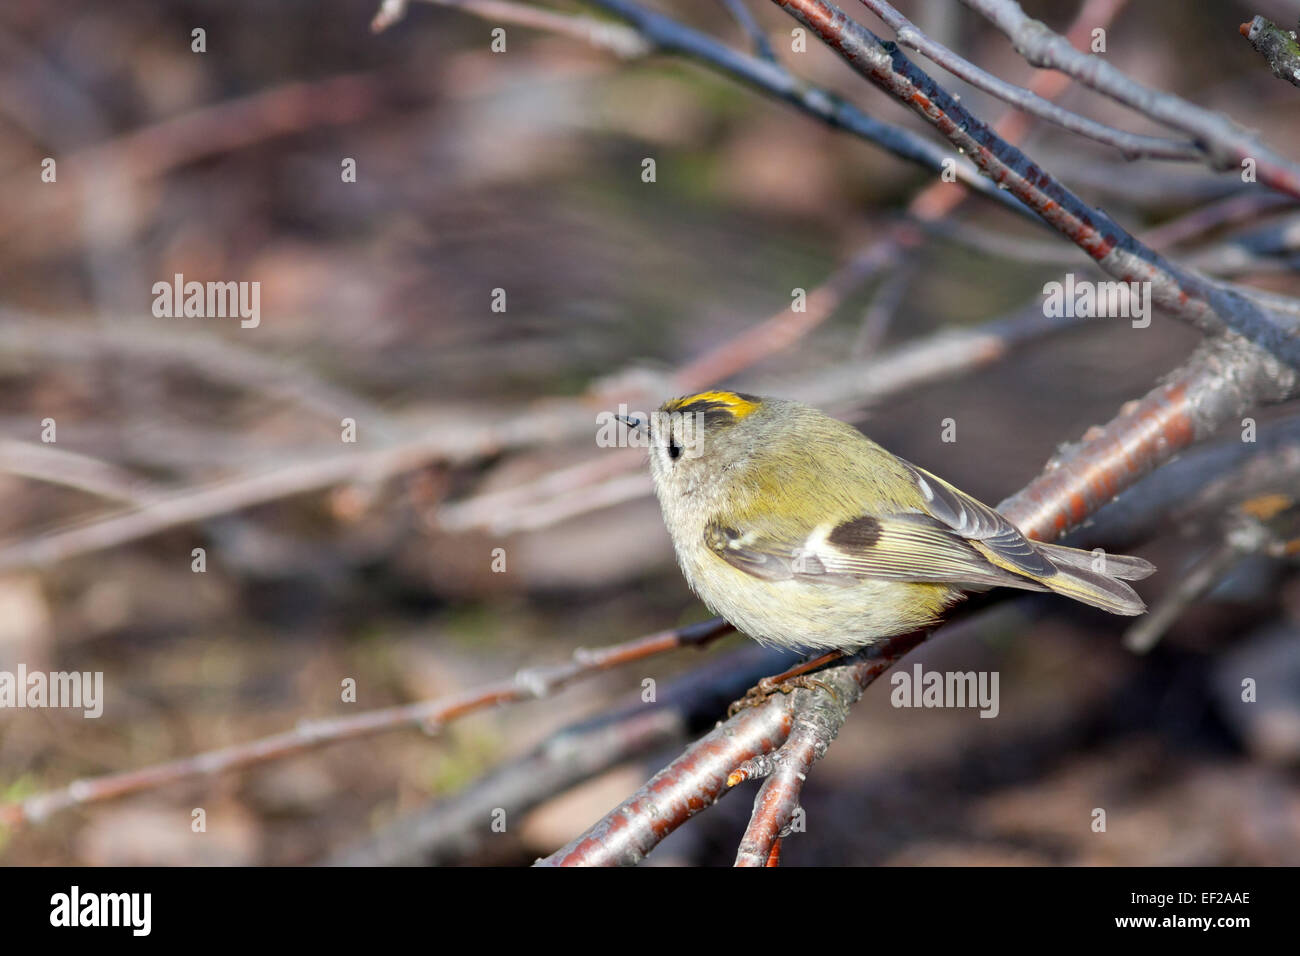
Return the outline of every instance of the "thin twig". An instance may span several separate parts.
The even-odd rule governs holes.
[[[433,5],[459,9],[480,18],[500,23],[510,23],[577,39],[626,59],[639,58],[652,52],[653,46],[636,31],[621,25],[583,15],[563,13],[509,0],[418,0]],[[387,28],[394,20],[391,10],[386,13],[387,3],[371,24],[375,33]]]
[[[168,365],[182,365],[190,374],[293,401],[332,420],[348,416],[364,422],[384,437],[395,437],[400,430],[386,411],[354,391],[314,374],[300,359],[242,347],[218,336],[192,333],[160,334],[157,328],[125,321],[94,325],[68,322],[60,323],[54,335],[51,321],[0,307],[0,351],[8,355],[33,355],[62,362],[97,361],[107,358],[123,358],[136,367],[141,360]]]
[[[673,385],[684,393],[726,380],[739,372],[784,349],[822,323],[856,290],[866,281],[897,262],[903,250],[919,241],[919,233],[914,230],[907,232],[895,226],[886,237],[868,244],[806,296],[804,311],[796,312],[788,307],[693,360],[674,374]]]
[[[1276,193],[1257,191],[1244,191],[1203,205],[1143,233],[1143,241],[1154,247],[1161,248],[1183,244],[1221,227],[1245,220],[1251,220],[1275,210],[1293,205],[1295,201],[1292,197]]]
[[[1183,254],[1180,259],[1184,265],[1210,275],[1223,277],[1255,271],[1286,271],[1287,260],[1300,249],[1300,220],[1291,219],[1240,234]],[[1077,251],[1057,244],[997,232],[964,222],[924,223],[927,232],[958,244],[976,253],[1031,264],[1063,266],[1077,261]],[[1224,285],[1249,298],[1255,290],[1239,285]],[[1140,238],[1145,242],[1149,239],[1144,233]]]
[[[345,74],[317,81],[290,83],[199,108],[71,152],[60,160],[60,177],[66,168],[74,178],[80,170],[92,174],[109,168],[126,183],[136,183],[158,177],[179,166],[218,154],[246,148],[269,138],[301,132],[323,125],[341,125],[355,122],[369,114],[380,101],[381,85],[373,75]],[[46,222],[56,211],[77,198],[79,190],[32,190],[9,180],[0,196],[0,240],[9,240],[32,221]]]
[[[1219,543],[1189,567],[1182,570],[1172,585],[1138,622],[1131,626],[1124,635],[1123,644],[1126,649],[1138,654],[1148,653],[1166,632],[1186,611],[1191,605],[1206,593],[1233,567],[1240,561],[1245,553],[1232,539]]]
[[[1273,485],[1267,494],[1241,501],[1220,524],[1218,538],[1210,549],[1182,573],[1149,612],[1131,626],[1124,637],[1124,647],[1136,653],[1147,653],[1191,605],[1205,595],[1246,556],[1265,556],[1282,560],[1300,553],[1300,542],[1295,536],[1300,507],[1293,490],[1300,479],[1300,470],[1294,461],[1287,480]]]
[[[633,702],[558,730],[525,755],[501,765],[462,790],[431,802],[334,856],[328,862],[335,865],[381,866],[452,863],[469,857],[488,836],[481,824],[497,807],[505,810],[509,819],[518,819],[527,811],[601,773],[670,745],[677,745],[717,724],[717,715],[758,680],[791,662],[791,655],[746,642],[744,647],[713,659],[659,687],[655,700],[646,703],[639,692]]]
[[[901,262],[883,278],[875,290],[864,312],[850,353],[855,360],[866,359],[876,354],[884,340],[895,315],[907,297],[907,293],[920,270],[917,255],[912,255]]]
[[[823,368],[811,375],[756,382],[751,388],[765,394],[780,394],[846,415],[901,392],[993,364],[1028,344],[1088,321],[1076,316],[1044,316],[1040,299],[1011,314],[972,328],[946,329],[867,359]],[[522,484],[443,505],[436,518],[440,527],[457,532],[480,527],[500,536],[524,529],[535,530],[563,519],[649,495],[651,485],[642,473],[629,477],[628,472],[644,470],[644,450],[606,450],[602,456]]]
[[[961,0],[984,16],[1011,40],[1017,52],[1036,67],[1062,71],[1084,85],[1170,127],[1186,133],[1203,148],[1210,162],[1219,169],[1239,168],[1244,160],[1253,160],[1257,165],[1259,182],[1300,198],[1300,165],[1277,154],[1228,117],[1192,104],[1174,95],[1140,85],[1103,58],[1078,51],[1043,23],[1027,16],[1015,0]]]
[[[732,631],[730,624],[716,618],[700,623],[647,635],[638,639],[592,650],[579,649],[567,663],[520,670],[514,677],[462,694],[342,717],[300,722],[293,730],[263,738],[132,771],[79,780],[63,788],[27,798],[17,803],[0,804],[0,824],[39,823],[55,812],[184,781],[193,780],[306,752],[324,745],[367,736],[405,726],[421,726],[430,734],[462,716],[505,703],[543,698],[576,681],[604,671],[683,647],[704,645]]]
[[[929,38],[895,8],[884,0],[860,0],[864,5],[883,20],[894,32],[898,43],[922,54],[948,72],[1001,100],[1069,131],[1119,149],[1126,159],[1150,158],[1184,160],[1197,160],[1204,156],[1194,143],[1127,132],[1096,121],[1060,107],[1030,90],[1009,83],[975,65],[942,44]]]
[[[877,120],[840,97],[795,76],[779,64],[741,53],[701,32],[630,0],[588,0],[592,4],[617,16],[635,27],[662,52],[681,55],[741,81],[788,103],[833,128],[842,129],[904,159],[936,172],[942,172],[953,158],[947,151],[912,132]],[[958,161],[954,172],[959,182],[1022,216],[1025,212],[1020,203],[981,178],[968,162]]]
[[[746,4],[745,0],[720,0],[749,38],[757,55],[766,60],[775,61],[776,57],[770,41],[755,17]]]
[[[161,491],[152,481],[110,463],[85,455],[44,444],[0,439],[0,471],[72,488],[116,502],[142,507],[157,498]]]
[[[993,132],[896,49],[889,52],[877,37],[826,0],[773,0],[778,5],[815,32],[861,75],[906,105],[945,135],[959,149],[972,157],[982,172],[1034,210],[1044,221],[1072,241],[1108,273],[1124,282],[1150,282],[1153,301],[1171,314],[1209,333],[1231,328],[1295,368],[1300,368],[1300,340],[1265,310],[1237,292],[1171,262],[1139,242],[1103,212],[1090,207],[1021,152]]]
[[[764,707],[744,710],[697,741],[635,793],[574,841],[537,863],[543,866],[596,865],[636,865],[667,835],[727,792],[727,780],[732,768],[760,754],[774,750],[789,736],[793,701],[782,694]]]

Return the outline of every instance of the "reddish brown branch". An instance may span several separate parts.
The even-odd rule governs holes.
[[[679,392],[686,393],[720,382],[788,347],[826,321],[853,292],[878,273],[894,265],[904,248],[916,245],[921,239],[920,231],[904,222],[889,228],[885,236],[870,243],[841,266],[807,296],[804,311],[796,312],[787,308],[697,358],[676,372],[672,383]]]
[[[928,636],[928,632],[915,632],[890,639],[875,647],[870,658],[852,662],[818,677],[832,692],[796,691],[791,730],[786,741],[775,751],[746,762],[727,778],[730,787],[750,777],[767,776],[757,795],[749,824],[739,846],[735,865],[742,867],[772,866],[774,854],[779,860],[778,845],[798,806],[803,785],[813,764],[823,756],[848,716],[851,707],[871,683]]]
[[[725,793],[731,768],[779,746],[790,733],[793,701],[783,695],[761,708],[746,709],[702,738],[588,831],[538,864],[560,866],[587,865],[636,865],[667,835]]]
[[[382,86],[377,77],[365,74],[345,74],[320,80],[294,82],[201,107],[74,152],[60,160],[60,173],[114,169],[133,183],[148,181],[181,166],[224,153],[245,149],[273,137],[303,132],[322,126],[352,124],[372,113],[381,101]],[[40,220],[46,228],[37,231],[38,236],[49,231],[49,219],[57,214],[63,205],[75,201],[76,191],[31,190],[11,179],[1,195],[0,209],[7,214],[0,218],[0,241],[21,235],[24,246],[32,242],[32,231],[22,226]]]
[[[14,825],[41,821],[53,813],[73,807],[106,800],[183,781],[197,779],[298,754],[328,744],[367,736],[400,727],[418,725],[431,732],[464,715],[505,703],[545,697],[582,678],[678,648],[705,644],[733,630],[730,625],[718,618],[649,635],[634,640],[593,650],[579,649],[567,663],[519,671],[514,677],[463,694],[362,713],[352,716],[302,722],[292,731],[136,770],[80,780],[60,789],[0,806],[0,823]]]
[[[1046,540],[1055,539],[1077,525],[1126,488],[1188,446],[1256,406],[1279,402],[1295,395],[1298,376],[1235,336],[1207,339],[1183,367],[1141,399],[1124,406],[1119,416],[1103,427],[1090,430],[1083,440],[1055,456],[1038,479],[999,505],[999,510],[1030,536]]]
[[[756,798],[749,826],[739,845],[735,863],[736,867],[765,867],[773,865],[771,861],[784,833],[782,821],[790,820],[797,810],[803,781],[819,756],[819,735],[804,723],[798,723],[778,753],[787,755],[781,765],[765,779]],[[796,708],[802,702],[796,700]]]
[[[1115,496],[1185,448],[1257,404],[1281,401],[1296,394],[1296,375],[1235,336],[1209,339],[1180,370],[1142,399],[1128,404],[1108,425],[1090,430],[1083,440],[1052,459],[1038,478],[999,506],[999,510],[1031,537],[1053,541],[1097,511]],[[761,791],[735,863],[740,866],[762,865],[795,810],[809,766],[825,752],[847,713],[829,707],[829,695],[812,693],[810,704],[794,708],[794,727],[786,744],[767,760],[776,769]],[[847,665],[851,678],[852,702],[876,678],[919,642],[910,635],[891,641],[876,661]],[[836,695],[846,694],[842,681]]]
[[[1208,340],[1181,369],[1141,400],[1130,404],[1108,425],[1090,430],[1080,442],[1053,459],[1040,476],[999,508],[1028,535],[1043,540],[1054,540],[1157,466],[1254,405],[1279,401],[1297,395],[1296,375],[1234,335]],[[761,711],[777,708],[789,722],[780,751],[759,750],[730,765],[735,750],[710,751],[711,761],[699,756],[674,771],[673,805],[662,803],[658,790],[647,787],[547,863],[616,865],[632,859],[609,852],[598,837],[616,825],[662,836],[690,816],[676,811],[685,799],[696,813],[720,794],[712,784],[716,778],[739,780],[775,772],[779,779],[765,786],[737,862],[747,866],[766,861],[796,805],[806,767],[829,745],[843,720],[824,691],[802,693],[793,711],[785,698],[771,700]],[[921,641],[924,635],[908,634],[871,647],[870,656],[817,674],[834,689],[834,697],[852,703],[872,682]],[[724,735],[733,722],[728,720],[712,736]],[[650,849],[643,838],[636,846],[642,855]],[[749,720],[753,710],[738,715]]]

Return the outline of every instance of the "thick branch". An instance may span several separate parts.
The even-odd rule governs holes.
[[[738,850],[735,866],[769,866],[779,840],[798,806],[800,793],[812,765],[824,755],[848,716],[851,707],[871,683],[928,636],[928,632],[915,632],[888,639],[872,648],[868,657],[818,675],[818,680],[832,691],[796,691],[793,724],[787,740],[778,750],[741,766],[728,777],[728,785],[734,785],[749,777],[768,774],[756,798],[754,811]]]
[[[1237,417],[1245,407],[1293,398],[1300,390],[1297,375],[1233,335],[1206,342],[1185,365],[1144,398],[1128,405],[1107,426],[1090,430],[1079,443],[1052,460],[1038,478],[1000,506],[1001,511],[1031,537],[1051,542],[1091,515],[1107,501],[1196,440]],[[713,784],[720,773],[733,780],[779,768],[784,775],[764,798],[773,812],[755,814],[754,830],[747,834],[739,863],[750,864],[770,859],[777,837],[797,802],[790,800],[802,784],[799,767],[831,741],[839,726],[831,709],[809,725],[782,756],[759,760],[777,748],[759,751],[727,768],[736,751],[712,752],[712,759],[694,758],[684,767],[674,763],[672,805],[665,803],[659,789],[648,786],[565,849],[548,858],[547,862],[610,865],[636,861],[605,849],[600,836],[617,827],[633,828],[641,835],[636,860],[648,850],[647,833],[662,839],[673,827],[654,827],[654,821],[667,820],[677,825],[721,795]],[[914,633],[883,641],[868,649],[869,656],[818,674],[818,679],[832,684],[845,699],[856,699],[852,686],[864,689],[925,637]],[[785,698],[773,700],[760,709],[742,712],[741,717],[778,708],[787,739],[806,711],[805,703],[793,708]],[[719,739],[737,718],[731,719],[709,737]],[[816,702],[826,693],[815,689],[805,699]],[[684,801],[691,804],[691,813],[683,815],[676,810]]]
[[[725,794],[731,769],[760,754],[772,751],[784,741],[791,730],[793,701],[783,695],[763,707],[744,710],[696,742],[631,797],[578,838],[545,859],[538,865],[562,866],[585,865],[636,865],[670,832]]]
[[[1211,338],[1201,345],[1185,365],[1142,399],[1128,404],[1112,422],[1085,435],[1082,441],[1065,449],[1049,462],[1043,474],[1026,488],[1002,502],[997,508],[1030,536],[1052,541],[1083,521],[1118,494],[1182,450],[1226,424],[1238,421],[1252,407],[1284,401],[1297,393],[1298,374],[1263,355],[1236,336]]]

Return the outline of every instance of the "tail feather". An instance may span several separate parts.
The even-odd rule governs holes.
[[[1141,579],[1154,572],[1155,567],[1143,559],[1132,556],[1101,554],[1033,541],[1035,549],[1052,564],[1057,573],[1049,575],[1029,574],[1015,567],[997,552],[976,540],[971,544],[994,565],[1010,572],[1023,583],[1008,583],[1012,586],[1036,590],[1043,586],[1064,596],[1118,615],[1133,616],[1145,612],[1146,606],[1140,597],[1125,581]]]
[[[1087,568],[1067,566],[1058,566],[1058,574],[1048,578],[1041,579],[1052,591],[1117,615],[1133,616],[1145,612],[1146,606],[1140,596],[1124,581],[1098,573]]]
[[[1056,566],[1058,573],[1052,577],[1041,579],[1052,591],[1115,614],[1131,616],[1143,613],[1147,608],[1138,594],[1123,581],[1143,579],[1155,571],[1154,565],[1136,556],[1101,554],[1049,544],[1036,543],[1037,550]]]
[[[1057,545],[1035,542],[1036,549],[1056,565],[1083,570],[1122,580],[1142,580],[1156,571],[1155,566],[1144,559],[1133,556],[1087,551]]]

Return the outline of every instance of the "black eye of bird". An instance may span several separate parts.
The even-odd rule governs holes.
[[[679,458],[682,453],[683,449],[682,445],[674,439],[672,439],[668,447],[668,452],[670,459],[675,460]]]

